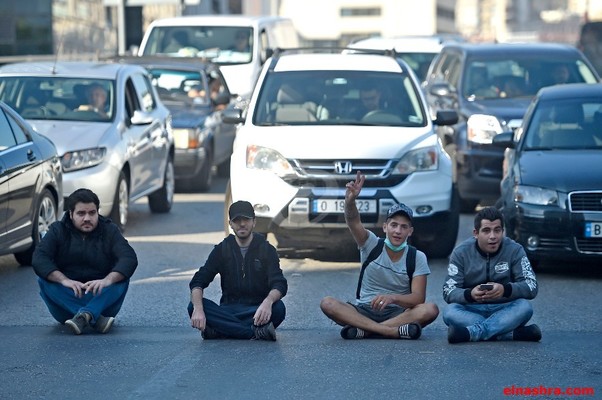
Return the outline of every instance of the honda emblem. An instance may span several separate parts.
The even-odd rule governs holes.
[[[349,161],[335,161],[334,164],[334,169],[337,174],[350,174],[352,170],[352,163]]]

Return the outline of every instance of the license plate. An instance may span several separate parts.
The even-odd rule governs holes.
[[[598,223],[590,222],[585,224],[585,237],[588,238],[602,238],[602,223]]]
[[[312,208],[312,212],[316,214],[325,213],[333,213],[335,214],[340,213],[344,213],[345,199],[318,199],[313,201]],[[356,200],[356,205],[360,213],[365,214],[376,214],[378,210],[377,209],[377,204],[376,200]]]

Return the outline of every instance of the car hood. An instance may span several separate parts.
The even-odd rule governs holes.
[[[50,139],[55,145],[60,156],[69,151],[84,149],[94,148],[101,145],[102,139],[112,127],[111,123],[88,122],[68,121],[41,121],[29,120],[30,123],[36,131]]]
[[[531,98],[515,98],[513,99],[502,99],[482,100],[470,102],[466,100],[464,107],[465,115],[480,114],[494,115],[495,116],[502,119],[522,119],[525,112],[531,102]]]
[[[567,192],[578,190],[602,190],[602,176],[596,166],[600,165],[602,157],[600,150],[554,150],[552,151],[527,151],[522,153],[519,158],[520,183],[525,185],[536,186]]]
[[[369,126],[359,126],[342,125],[338,126],[279,126],[261,127],[247,126],[237,134],[237,146],[256,145],[276,150],[287,159],[331,159],[335,158],[362,159],[391,159],[400,158],[410,149],[429,146],[437,144],[437,138],[430,127],[416,128]]]

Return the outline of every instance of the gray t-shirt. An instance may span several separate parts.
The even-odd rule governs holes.
[[[383,294],[410,294],[411,290],[407,273],[406,265],[407,251],[405,251],[401,259],[396,262],[392,262],[386,251],[386,246],[384,246],[381,254],[367,266],[364,272],[360,295],[360,299],[357,300],[357,304],[368,304],[376,295]],[[426,255],[417,249],[416,260],[416,267],[413,276],[426,275],[431,274],[427,261]],[[369,231],[369,236],[364,246],[360,248],[360,260],[362,265],[372,250],[377,244],[379,239],[374,233]]]

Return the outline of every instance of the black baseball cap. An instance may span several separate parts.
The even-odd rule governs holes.
[[[402,214],[406,216],[410,221],[411,222],[413,222],[413,213],[411,209],[403,203],[399,203],[389,208],[388,212],[387,213],[387,219],[391,218],[397,214]]]
[[[255,215],[253,207],[248,201],[237,201],[232,204],[229,209],[229,216],[230,220],[234,220],[238,217],[242,217],[250,219],[255,218]]]

